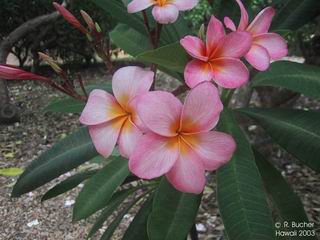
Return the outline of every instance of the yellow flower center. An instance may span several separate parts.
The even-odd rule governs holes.
[[[166,5],[171,1],[169,0],[155,0],[156,4],[161,7],[162,7]]]

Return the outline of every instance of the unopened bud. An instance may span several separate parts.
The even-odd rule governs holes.
[[[87,24],[88,26],[91,30],[95,30],[95,24],[91,17],[89,17],[91,16],[84,11],[82,9],[80,12],[84,20]]]
[[[200,28],[198,33],[198,37],[203,40],[205,40],[205,27],[203,23]]]
[[[61,74],[63,71],[54,59],[53,59],[49,56],[43,53],[39,52],[38,51],[39,56],[41,59],[49,64],[53,70],[59,74]]]
[[[14,66],[8,65],[0,65],[0,78],[11,80],[35,80],[44,81],[48,81],[50,80],[46,77],[31,73],[23,70]]]
[[[95,25],[96,31],[99,33],[103,32],[102,31],[98,23],[96,21]]]

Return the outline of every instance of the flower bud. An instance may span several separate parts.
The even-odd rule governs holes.
[[[91,17],[89,17],[91,16],[84,11],[82,9],[80,12],[85,22],[86,22],[88,26],[92,31],[96,30],[95,24]]]
[[[34,80],[45,81],[49,81],[49,79],[48,78],[25,71],[14,66],[8,65],[0,65],[0,78],[11,80]]]
[[[54,59],[53,59],[49,56],[43,53],[39,52],[38,51],[39,56],[41,59],[49,64],[53,70],[59,74],[61,74],[63,71]]]

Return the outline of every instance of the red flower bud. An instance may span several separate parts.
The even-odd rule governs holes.
[[[8,65],[0,65],[0,78],[11,80],[34,80],[45,81],[49,81],[49,79],[48,78],[25,71],[14,66]]]
[[[83,18],[87,24],[89,28],[93,31],[95,31],[96,30],[94,21],[92,19],[89,14],[88,15],[85,11],[81,10],[80,12]]]
[[[71,24],[73,26],[82,32],[82,33],[87,34],[88,32],[86,28],[76,19],[74,15],[70,12],[63,6],[55,2],[53,2],[53,5],[59,13],[63,16],[65,20]]]

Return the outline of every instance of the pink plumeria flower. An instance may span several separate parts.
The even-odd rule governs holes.
[[[152,11],[152,15],[154,16],[155,20],[161,24],[166,24],[173,23],[177,20],[179,15],[179,11],[184,11],[189,10],[193,8],[198,4],[199,0],[133,0],[128,6],[128,12],[131,13],[135,13],[144,10],[150,6],[154,6],[153,10]]]
[[[99,153],[105,157],[109,157],[118,142],[120,154],[125,157],[129,157],[135,145],[137,140],[142,134],[142,133],[138,126],[143,126],[136,113],[136,107],[138,95],[147,93],[152,85],[154,73],[138,67],[125,67],[118,70],[114,75],[112,81],[113,96],[107,92],[102,90],[95,90],[91,92],[87,103],[81,115],[80,120],[81,123],[89,126],[89,132],[95,147]]]
[[[187,85],[192,88],[201,82],[212,80],[220,86],[226,88],[238,88],[247,82],[249,78],[249,72],[245,65],[238,59],[245,55],[249,50],[252,43],[252,39],[250,34],[245,32],[234,32],[227,35],[226,36],[223,24],[216,18],[212,15],[207,29],[206,38],[206,44],[200,38],[192,36],[187,36],[180,41],[181,44],[184,48],[194,59],[187,64],[184,73],[185,80]]]
[[[205,82],[200,84],[189,92],[185,100],[184,105],[175,96],[170,93],[162,91],[158,91],[150,92],[140,97],[137,110],[140,118],[149,130],[147,133],[140,138],[129,160],[129,167],[130,171],[139,177],[145,179],[151,179],[156,178],[165,174],[170,183],[180,191],[198,194],[203,191],[205,184],[205,170],[214,171],[230,160],[236,147],[235,142],[231,136],[221,132],[214,131],[210,131],[218,122],[220,113],[223,108],[217,88],[209,82]]]
[[[229,18],[225,16],[224,23],[229,29],[233,31],[245,31],[251,34],[253,38],[253,43],[250,51],[246,54],[245,58],[252,66],[258,70],[263,71],[267,70],[270,66],[270,62],[274,60],[278,60],[284,57],[288,54],[288,49],[286,41],[279,34],[273,33],[268,33],[273,18],[275,14],[275,10],[271,7],[268,7],[262,10],[249,25],[249,19],[248,14],[244,6],[240,0],[236,0],[240,8],[241,12],[241,16],[240,23],[237,29],[233,21]]]

